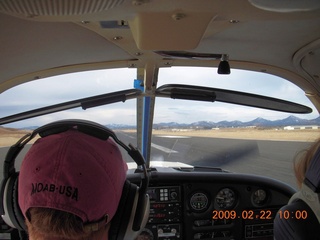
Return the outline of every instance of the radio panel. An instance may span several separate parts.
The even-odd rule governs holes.
[[[159,187],[152,187],[148,189],[147,193],[149,194],[150,202],[150,210],[149,219],[145,229],[141,233],[137,239],[140,237],[145,240],[153,239],[155,240],[159,239],[163,240],[167,240],[182,239],[182,224],[181,226],[182,216],[181,191],[180,186],[163,186]]]

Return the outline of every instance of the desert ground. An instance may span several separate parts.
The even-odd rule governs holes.
[[[260,129],[247,129],[233,128],[231,129],[220,129],[216,130],[212,129],[208,130],[154,130],[152,134],[157,135],[181,136],[196,137],[206,137],[223,138],[246,139],[259,139],[272,140],[295,141],[313,141],[317,140],[320,136],[320,130],[292,130]],[[25,130],[21,130],[10,128],[4,128],[0,127],[0,147],[10,146],[17,142],[19,139],[30,131]],[[134,132],[134,130],[124,130],[127,132]]]
[[[196,130],[190,131],[177,131],[161,130],[157,130],[153,131],[153,135],[168,135],[187,136],[208,137],[221,138],[244,139],[270,140],[296,141],[314,141],[320,138],[320,129],[314,130],[288,130],[266,129],[259,129],[237,128],[229,128],[227,129]]]
[[[15,129],[13,128],[4,128],[0,127],[0,147],[9,146],[13,145],[15,143],[23,136],[31,131]]]

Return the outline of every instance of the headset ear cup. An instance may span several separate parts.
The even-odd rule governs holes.
[[[123,188],[121,199],[120,198],[119,206],[115,215],[111,221],[111,225],[109,233],[109,239],[112,240],[120,240],[124,239],[124,238],[127,233],[128,228],[130,224],[133,220],[136,209],[135,205],[138,197],[138,187],[134,184],[133,184],[128,181],[126,181]]]
[[[7,180],[6,184],[3,198],[4,204],[4,208],[5,214],[2,216],[4,221],[10,226],[19,230],[26,230],[25,220],[18,203],[18,183],[19,173],[15,173]]]
[[[26,231],[27,229],[25,222],[25,219],[23,215],[19,205],[18,196],[19,192],[18,191],[19,173],[16,174],[18,175],[16,178],[13,191],[13,208],[17,222],[18,223],[20,227],[17,229]]]

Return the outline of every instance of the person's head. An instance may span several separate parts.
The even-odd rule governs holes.
[[[25,218],[30,240],[69,239],[107,239],[109,224],[117,210],[126,176],[127,167],[116,144],[111,139],[102,140],[75,130],[68,131],[38,139],[29,150],[22,163],[20,171],[18,187],[19,195],[18,199],[19,205]]]
[[[310,162],[313,158],[316,152],[320,147],[320,139],[318,139],[315,143],[310,146],[310,148],[304,150],[297,155],[294,162],[294,172],[296,177],[297,183],[299,188],[301,188],[301,184],[303,183],[305,176],[307,170],[310,164]]]

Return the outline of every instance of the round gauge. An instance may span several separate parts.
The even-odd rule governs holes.
[[[200,211],[205,210],[208,206],[209,201],[207,195],[203,193],[199,192],[197,192],[192,195],[190,199],[190,205],[192,209],[196,211]]]
[[[236,195],[234,191],[229,188],[224,188],[220,190],[216,196],[215,201],[219,208],[224,209],[232,208],[234,205],[236,201]]]
[[[267,200],[267,193],[266,191],[262,189],[259,189],[255,191],[252,196],[252,200],[255,205],[263,205]]]

